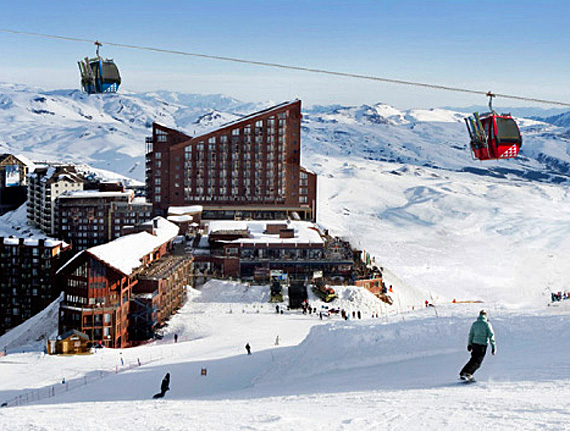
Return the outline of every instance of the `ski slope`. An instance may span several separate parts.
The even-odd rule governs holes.
[[[79,424],[86,430],[241,430],[481,429],[568,430],[569,371],[568,302],[548,306],[551,291],[568,290],[570,241],[567,171],[570,164],[567,123],[548,124],[533,120],[520,120],[525,142],[519,159],[482,164],[468,159],[461,113],[440,109],[400,111],[383,104],[355,107],[330,106],[305,109],[303,121],[303,165],[318,173],[318,223],[370,253],[382,267],[387,283],[394,285],[394,306],[389,308],[356,287],[339,287],[338,305],[352,313],[360,310],[364,319],[343,321],[338,316],[322,319],[292,311],[279,316],[268,302],[268,289],[218,282],[189,293],[189,303],[171,320],[162,340],[132,349],[100,351],[90,356],[47,357],[42,354],[43,340],[54,332],[56,314],[53,308],[0,337],[0,352],[6,347],[9,355],[0,358],[0,402],[10,401],[10,408],[0,408],[0,430],[76,430]],[[153,119],[193,135],[260,108],[220,96],[198,96],[164,92],[87,97],[77,92],[48,92],[3,83],[0,102],[1,150],[35,155],[40,158],[64,157],[142,179],[144,140]],[[470,324],[482,306],[487,309],[497,332],[498,356],[486,358],[474,384],[467,386],[456,381],[458,371],[468,359],[465,343]],[[1,218],[0,231],[5,235],[40,235],[24,223],[25,207]],[[171,389],[163,400],[152,400],[166,371],[171,373]],[[12,408],[14,397],[33,396],[46,395]],[[249,342],[254,355],[246,356],[244,345]],[[451,303],[453,299],[484,304]],[[425,299],[437,306],[424,308]]]
[[[570,339],[564,335],[568,325],[568,305],[523,310],[491,305],[487,309],[497,334],[498,354],[486,358],[474,384],[467,385],[457,380],[458,371],[467,360],[466,335],[481,304],[442,304],[437,306],[438,318],[432,306],[402,314],[385,313],[373,318],[378,305],[362,289],[342,287],[339,306],[361,310],[363,318],[345,321],[336,316],[324,319],[294,311],[276,314],[273,304],[267,304],[268,287],[253,287],[227,282],[210,282],[200,291],[190,291],[188,303],[173,317],[163,339],[144,346],[122,350],[104,349],[91,356],[48,357],[38,352],[10,353],[0,360],[3,378],[0,382],[0,401],[36,389],[65,385],[60,383],[105,371],[105,377],[23,406],[0,409],[2,428],[13,430],[74,430],[80,421],[82,430],[183,430],[194,429],[231,430],[252,429],[261,430],[458,429],[567,429],[570,393],[567,358],[570,351]],[[161,401],[151,399],[166,372],[171,373],[171,389]],[[244,346],[249,341],[254,354],[246,356]],[[311,297],[313,305],[320,309],[323,304]],[[179,334],[178,344],[173,342],[174,333]]]

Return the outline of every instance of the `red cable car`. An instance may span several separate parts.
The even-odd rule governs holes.
[[[517,124],[510,114],[498,114],[492,108],[492,93],[487,93],[490,98],[489,105],[491,112],[483,114],[480,117],[477,112],[465,119],[471,140],[470,144],[472,152],[475,158],[479,160],[488,160],[514,158],[518,155],[522,142],[522,138]]]

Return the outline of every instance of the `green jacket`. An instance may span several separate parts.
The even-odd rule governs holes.
[[[493,350],[495,350],[496,346],[493,328],[484,315],[479,315],[478,319],[472,324],[469,335],[468,341],[468,345],[477,344],[486,346],[489,341]]]

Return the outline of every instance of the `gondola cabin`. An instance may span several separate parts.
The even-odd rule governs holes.
[[[476,113],[465,119],[471,140],[470,144],[472,152],[475,158],[479,160],[488,160],[514,158],[518,155],[522,142],[522,138],[517,124],[510,114],[499,114],[493,111],[480,116]]]
[[[88,94],[109,93],[116,93],[121,82],[121,78],[118,68],[112,59],[104,59],[100,57],[90,59],[86,58],[78,63],[81,75],[81,82],[83,90]]]
[[[99,49],[102,45],[98,40],[95,44],[97,48],[96,57],[90,59],[86,56],[84,60],[79,61],[78,64],[81,76],[81,84],[84,91],[89,94],[112,93],[116,93],[121,83],[121,78],[118,68],[112,59],[103,59],[99,54]]]

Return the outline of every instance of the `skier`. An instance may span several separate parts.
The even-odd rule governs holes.
[[[251,348],[248,342],[245,346],[245,348],[247,352],[248,355],[251,355]]]
[[[472,325],[470,331],[468,339],[468,351],[471,352],[471,357],[467,364],[463,368],[460,373],[460,379],[469,381],[473,379],[474,372],[480,367],[486,353],[488,341],[491,345],[493,356],[496,352],[496,346],[493,329],[487,318],[487,314],[485,310],[481,310],[477,319]]]
[[[167,373],[163,379],[161,383],[161,392],[154,395],[153,398],[163,398],[167,391],[171,389],[169,388],[170,380],[170,373]]]

